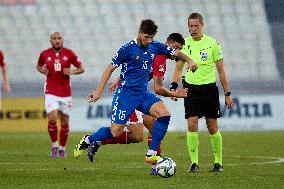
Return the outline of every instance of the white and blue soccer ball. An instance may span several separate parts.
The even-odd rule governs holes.
[[[173,161],[174,160],[168,157],[164,157],[159,160],[158,161],[156,167],[156,171],[158,175],[162,177],[167,178],[174,176],[176,172],[176,163]]]

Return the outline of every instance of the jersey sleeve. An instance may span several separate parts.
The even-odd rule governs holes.
[[[4,56],[1,50],[0,52],[0,67],[4,67],[5,65],[4,58]]]
[[[175,51],[176,50],[170,47],[165,44],[158,42],[156,42],[156,44],[158,48],[157,54],[160,54],[170,56],[174,55]]]
[[[39,57],[38,62],[38,66],[43,66],[45,63],[44,57],[44,53],[42,52]]]
[[[80,67],[82,63],[81,62],[77,56],[73,51],[70,51],[70,58],[71,64],[78,68],[79,67]]]
[[[212,50],[213,54],[213,59],[215,62],[220,60],[223,59],[223,55],[221,46],[218,41],[214,41],[216,42],[213,42]]]
[[[114,67],[118,68],[121,64],[125,62],[127,55],[127,48],[124,46],[120,48],[113,57],[111,63]]]
[[[188,47],[187,43],[185,43],[180,51],[181,52],[190,57],[191,53],[190,55],[190,51],[188,51]],[[179,61],[178,57],[177,59],[176,57],[176,62]],[[183,66],[185,63],[187,62],[183,62]]]
[[[164,77],[166,69],[166,62],[167,56],[163,55],[156,55],[154,59],[153,65],[152,66],[152,70],[153,76],[160,77]]]

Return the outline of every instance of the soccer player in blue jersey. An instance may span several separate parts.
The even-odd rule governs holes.
[[[151,115],[157,119],[152,130],[152,141],[145,158],[146,163],[156,163],[161,157],[157,155],[157,150],[160,143],[167,131],[171,115],[163,102],[154,94],[147,90],[148,84],[148,80],[154,58],[156,54],[162,54],[175,57],[188,63],[188,68],[191,70],[196,70],[197,68],[196,64],[187,56],[178,50],[173,49],[162,43],[153,40],[153,39],[157,32],[157,26],[150,18],[142,21],[141,22],[137,37],[121,47],[112,59],[111,63],[106,68],[103,73],[97,89],[90,94],[89,101],[91,102],[95,102],[100,98],[106,84],[114,70],[122,65],[120,77],[120,85],[114,96],[112,104],[111,127],[101,127],[96,133],[91,136],[85,135],[74,150],[74,156],[78,157],[82,155],[91,142],[98,141],[102,141],[109,138],[117,137],[122,133],[126,123],[132,113],[136,109],[147,115]]]

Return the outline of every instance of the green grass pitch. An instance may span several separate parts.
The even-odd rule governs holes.
[[[67,159],[52,159],[48,156],[50,152],[50,148],[49,137],[47,133],[0,133],[0,189],[14,188],[25,188],[29,189],[36,188],[42,188],[46,189],[51,188],[74,188],[78,189],[85,188],[136,188],[149,188],[153,189],[164,188],[176,188],[180,189],[185,188],[284,188],[284,131],[265,132],[222,132],[223,138],[223,153],[224,173],[208,173],[213,163],[213,155],[211,147],[209,135],[205,132],[199,132],[200,140],[199,156],[200,172],[197,174],[187,173],[189,161],[186,144],[186,132],[169,132],[164,140],[162,145],[163,155],[173,158],[177,165],[177,172],[175,176],[171,178],[164,178],[149,175],[150,170],[150,166],[144,163],[144,156],[147,150],[146,142],[137,144],[123,145],[105,145],[100,148],[93,163],[89,162],[85,155],[77,159],[73,158],[73,147],[85,133],[70,133],[69,140],[67,146]]]

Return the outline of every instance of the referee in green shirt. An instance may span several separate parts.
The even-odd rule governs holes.
[[[198,158],[198,152],[199,140],[197,130],[198,132],[198,119],[204,116],[206,120],[207,127],[211,137],[211,142],[215,158],[213,168],[209,171],[214,172],[223,172],[222,159],[222,137],[217,125],[217,120],[220,116],[220,108],[218,87],[216,85],[216,75],[214,69],[214,64],[216,66],[223,89],[225,97],[225,103],[228,108],[232,108],[233,104],[233,100],[232,100],[227,77],[224,66],[223,56],[220,44],[213,38],[204,34],[203,33],[203,17],[198,13],[192,13],[188,18],[188,27],[191,35],[185,39],[185,44],[183,47],[182,52],[189,56],[197,63],[198,68],[194,73],[188,68],[186,72],[185,77],[184,87],[188,88],[188,96],[184,99],[185,115],[185,119],[187,119],[188,128],[187,137],[187,142],[188,150],[191,161],[191,165],[188,172],[199,173]],[[174,90],[178,87],[178,83],[181,79],[184,65],[184,62],[178,61],[176,67],[172,84],[171,89]]]

